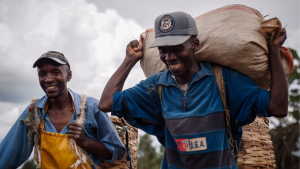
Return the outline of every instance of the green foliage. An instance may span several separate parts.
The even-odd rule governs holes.
[[[300,71],[300,61],[299,57],[297,53],[294,49],[290,49],[291,52],[294,58],[294,63],[296,63],[293,70],[288,78],[289,87],[290,91],[289,98],[289,107],[293,110],[289,112],[290,116],[292,116],[297,122],[298,125],[299,123],[299,118],[300,102],[299,104],[300,98],[300,94],[299,87],[300,83],[299,79]]]
[[[139,141],[138,152],[138,164],[137,168],[140,169],[158,169],[160,168],[164,150],[164,148],[162,145],[160,148],[160,152],[158,153],[156,152],[154,147],[151,145],[152,141],[149,134],[145,134],[143,137],[142,135]]]
[[[299,143],[299,126],[297,123],[293,123],[283,127],[284,126],[279,126],[275,129],[271,130],[271,135],[273,143],[275,153],[276,163],[278,169],[285,169],[287,168],[292,169],[296,168],[298,169],[299,165],[299,157],[293,154],[300,151],[297,142]]]
[[[298,81],[297,84],[300,84],[299,79],[299,70],[300,66],[299,65],[300,61],[299,57],[297,53],[294,49],[289,48],[293,56],[294,62],[294,63],[298,62],[296,63],[299,63],[294,65],[294,69],[293,70],[289,76],[287,80],[288,80],[288,84],[290,85],[291,84],[296,80]]]
[[[27,161],[26,161],[23,166],[22,169],[36,169],[37,167],[36,163],[35,165],[34,159],[32,159]]]
[[[270,131],[273,144],[274,148],[276,161],[277,169],[287,169],[285,168],[294,169],[299,168],[300,142],[299,143],[300,138],[299,133],[299,118],[300,102],[299,104],[300,96],[299,88],[300,84],[299,78],[300,72],[300,68],[299,64],[300,62],[299,57],[296,51],[292,49],[290,49],[293,56],[295,65],[293,70],[289,76],[287,80],[289,87],[289,106],[290,110],[289,113],[289,117],[293,119],[296,122],[291,122],[291,120],[287,120],[287,118],[278,119],[280,124]]]

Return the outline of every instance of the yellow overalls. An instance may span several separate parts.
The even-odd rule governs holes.
[[[44,131],[44,118],[43,118],[40,129],[40,138],[41,142],[40,146],[41,160],[41,169],[71,169],[71,167],[77,160],[75,157],[75,152],[73,151],[71,152],[69,148],[69,142],[70,138],[68,134],[53,133]],[[91,169],[90,165],[87,160],[85,166],[86,169]],[[48,100],[45,107],[45,113],[47,112],[49,104]],[[74,111],[77,118],[77,114],[74,105],[73,100],[72,102],[73,109]],[[81,165],[80,165],[76,168],[79,169],[83,169]]]

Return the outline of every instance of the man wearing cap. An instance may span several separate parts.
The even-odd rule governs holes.
[[[25,109],[13,126],[2,141],[0,145],[0,169],[6,169],[16,168],[23,164],[29,157],[35,145],[35,159],[40,168],[94,168],[91,164],[98,164],[101,157],[104,162],[112,162],[118,159],[122,159],[125,154],[126,150],[117,133],[108,115],[100,111],[97,106],[99,101],[97,99],[84,95],[80,95],[67,88],[67,82],[71,81],[72,73],[69,62],[63,54],[58,52],[51,51],[44,54],[34,63],[33,68],[37,67],[38,74],[40,85],[46,95],[39,99],[33,99],[32,104]],[[71,147],[71,139],[76,142],[77,148]],[[88,157],[79,153],[87,153]]]
[[[271,74],[271,90],[267,91],[260,88],[248,77],[227,67],[220,66],[225,84],[227,105],[230,113],[230,124],[232,135],[227,132],[225,115],[213,65],[208,62],[197,62],[194,55],[198,48],[199,44],[197,28],[194,20],[189,14],[182,12],[176,12],[159,15],[155,21],[155,40],[151,47],[158,47],[161,60],[166,64],[168,70],[153,75],[133,87],[123,91],[122,90],[125,81],[132,68],[142,57],[142,51],[137,51],[137,41],[133,41],[128,44],[124,61],[108,82],[104,90],[98,108],[104,112],[112,111],[112,115],[125,118],[130,124],[156,136],[165,148],[161,168],[165,169],[194,168],[228,169],[237,168],[235,146],[231,147],[229,140],[230,134],[239,146],[242,134],[241,126],[251,123],[257,115],[283,117],[287,115],[288,98],[286,81],[280,58],[280,47],[286,39],[285,33],[269,44],[269,59]]]

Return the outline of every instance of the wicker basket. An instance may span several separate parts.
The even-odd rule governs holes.
[[[125,126],[129,126],[127,128],[129,141],[128,142],[129,145],[127,146],[130,148],[130,152],[132,164],[132,168],[135,169],[137,169],[137,163],[138,143],[138,129],[131,126],[124,120]],[[125,155],[125,156],[122,160],[118,160],[112,163],[105,163],[103,162],[99,164],[100,168],[103,169],[129,169],[129,161],[127,161],[127,155]],[[126,145],[126,136],[122,119],[118,119],[118,118],[114,116],[110,116],[110,118],[114,125],[116,129],[119,134],[119,136],[124,145]]]
[[[270,134],[269,129],[269,119],[265,117],[261,117],[257,116],[254,122],[251,124],[244,126],[243,127],[243,134],[241,143],[240,147],[240,151],[238,157],[237,163],[239,167],[237,168],[242,169],[275,169],[276,165],[273,145],[272,143]]]

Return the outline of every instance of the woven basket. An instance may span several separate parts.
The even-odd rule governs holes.
[[[129,145],[128,146],[130,149],[130,153],[132,161],[132,167],[133,169],[137,169],[137,163],[138,143],[138,129],[131,126],[124,120],[125,126],[128,126],[128,129],[127,127],[129,141],[128,142]],[[112,163],[105,163],[103,162],[99,164],[100,168],[103,169],[129,169],[129,161],[127,161],[127,155],[125,155],[125,156],[122,160],[118,160]],[[119,136],[125,147],[126,143],[126,135],[123,129],[122,133],[121,131],[123,126],[122,119],[120,119],[114,116],[110,116],[111,121],[113,122],[114,126],[119,134]]]
[[[237,168],[242,169],[274,169],[276,168],[276,164],[273,145],[271,139],[269,128],[269,119],[266,117],[261,117],[257,116],[254,122],[248,125],[244,126],[243,127],[243,134],[240,147],[240,151],[238,157],[237,163],[239,167]]]

